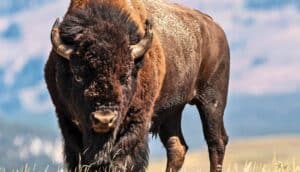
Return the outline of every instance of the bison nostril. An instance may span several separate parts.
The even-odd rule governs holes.
[[[112,123],[116,116],[116,113],[111,111],[102,111],[100,112],[96,112],[92,113],[93,119],[94,124],[99,124],[99,123],[103,124],[107,124]]]
[[[101,123],[97,118],[93,117],[92,120],[95,125],[97,125]]]

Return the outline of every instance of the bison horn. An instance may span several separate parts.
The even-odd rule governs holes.
[[[53,47],[54,51],[59,55],[68,60],[70,60],[70,57],[73,51],[73,48],[62,43],[62,41],[60,37],[59,29],[60,21],[59,23],[59,18],[57,18],[52,28],[51,35],[51,40]]]
[[[131,45],[130,47],[131,51],[131,55],[133,59],[139,58],[139,57],[143,56],[150,47],[152,43],[153,38],[152,23],[148,20],[146,20],[145,25],[145,33],[144,37],[139,43],[135,45]]]

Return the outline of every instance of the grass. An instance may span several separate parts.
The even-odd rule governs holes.
[[[228,145],[226,155],[224,162],[224,168],[223,172],[300,172],[300,136],[283,136],[281,137],[267,137],[252,139],[246,139],[235,141],[233,141]],[[197,150],[199,151],[188,152],[184,165],[181,172],[209,172],[209,163],[207,150]],[[160,160],[154,160],[150,161],[149,165],[148,172],[164,172],[165,167],[166,163],[166,159],[162,159]],[[34,167],[25,166],[25,167],[15,171],[16,172],[34,172],[36,171]],[[5,170],[0,168],[0,172],[5,172]],[[63,172],[63,170],[58,170],[58,172]],[[46,167],[45,172],[48,171]]]
[[[224,166],[223,171],[226,172],[300,172],[300,137],[294,136],[286,136],[282,137],[267,137],[251,139],[245,139],[238,141],[233,141],[228,145],[224,162]],[[207,150],[197,150],[199,151],[188,152],[184,165],[181,171],[184,172],[209,172],[209,163]],[[163,172],[166,164],[166,159],[162,159],[150,163],[148,172]]]

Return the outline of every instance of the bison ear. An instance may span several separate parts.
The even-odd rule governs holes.
[[[153,37],[152,23],[148,18],[145,23],[145,34],[143,38],[139,43],[135,45],[131,45],[130,48],[131,52],[131,56],[133,60],[139,59],[141,57],[146,53],[151,46],[152,45]]]

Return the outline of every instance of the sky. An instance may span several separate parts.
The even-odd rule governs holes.
[[[283,1],[259,0],[225,0],[221,1],[213,0],[203,0],[199,1],[183,0],[177,0],[177,2],[204,11],[213,17],[215,21],[223,27],[230,43],[231,51],[231,71],[230,92],[233,94],[244,94],[257,95],[287,93],[298,91],[300,86],[300,76],[297,72],[300,66],[300,60],[297,60],[300,54],[298,34],[300,36],[300,24],[299,5],[298,1],[289,0]],[[12,9],[0,16],[0,84],[4,93],[0,96],[10,99],[11,92],[14,92],[16,101],[24,108],[29,111],[41,112],[49,110],[51,104],[45,92],[45,85],[43,79],[42,73],[39,73],[41,68],[40,64],[44,62],[49,52],[51,46],[49,38],[49,31],[52,24],[56,17],[62,17],[68,6],[68,1],[58,0],[45,0],[41,1],[33,0],[28,5],[24,5],[14,10],[12,7],[17,0],[11,1],[5,0],[0,9]],[[25,76],[26,80],[20,83],[19,80]],[[32,83],[28,83],[28,77],[30,77]],[[16,90],[11,91],[11,88],[19,88]],[[34,5],[37,1],[39,5]]]
[[[231,68],[230,91],[230,95],[241,95],[264,96],[283,94],[292,94],[300,91],[300,77],[299,73],[300,65],[300,38],[300,0],[221,0],[173,0],[176,2],[194,8],[198,9],[212,16],[217,23],[219,23],[226,33],[230,45],[231,53]],[[0,7],[0,116],[13,116],[20,113],[37,115],[53,113],[53,106],[49,98],[43,78],[43,67],[51,47],[50,38],[50,30],[53,23],[57,17],[62,17],[67,9],[69,1],[63,0],[1,0]],[[41,151],[38,146],[47,143],[35,137],[28,146],[31,151],[26,153],[33,155]],[[56,141],[48,144],[49,151],[59,143]],[[15,144],[19,146],[22,140],[20,137],[15,139]],[[62,161],[55,155],[51,155],[54,161]],[[31,150],[30,145],[34,145]]]

